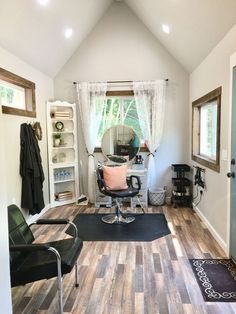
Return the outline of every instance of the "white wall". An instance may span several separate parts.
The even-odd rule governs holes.
[[[187,130],[189,122],[188,93],[188,75],[179,64],[164,48],[124,3],[114,3],[75,53],[62,69],[54,80],[55,98],[71,101],[75,101],[73,81],[94,81],[127,80],[149,80],[169,78],[168,91],[168,99],[165,125],[163,141],[158,151],[156,158],[157,171],[155,181],[156,186],[170,185],[170,181],[171,171],[169,166],[173,163],[186,162],[188,159],[188,147],[189,139]],[[79,126],[80,151],[83,155],[83,169],[85,169],[86,161],[85,152],[81,136],[81,129]],[[86,173],[84,172],[82,177],[86,178]]]
[[[207,190],[204,194],[201,203],[197,206],[206,221],[208,222],[223,246],[226,250],[228,231],[227,222],[229,211],[227,200],[229,192],[229,179],[225,176],[229,168],[230,153],[229,136],[229,129],[230,119],[229,114],[231,105],[229,100],[230,68],[230,55],[236,51],[236,26],[234,26],[216,47],[212,51],[207,57],[190,76],[190,108],[192,102],[202,96],[214,89],[222,85],[221,120],[221,154],[223,148],[228,150],[228,161],[220,160],[220,174],[207,168],[205,178],[206,180]]]
[[[7,208],[6,186],[5,184],[6,180],[5,157],[4,153],[1,149],[0,160],[0,172],[1,176],[0,185],[0,247],[1,251],[0,258],[0,279],[1,277],[0,284],[0,304],[1,312],[8,314],[12,313],[11,299],[10,280],[9,257],[8,227]],[[3,126],[3,122],[1,106],[0,107],[0,143],[3,143],[6,134]]]
[[[12,115],[3,114],[2,123],[5,133],[4,141],[1,144],[1,148],[4,152],[6,156],[5,161],[6,179],[5,183],[6,191],[6,201],[8,205],[14,203],[20,207],[21,201],[21,177],[19,174],[20,140],[20,124],[29,121],[39,121],[42,127],[43,136],[43,140],[38,142],[41,152],[42,161],[45,177],[45,181],[43,187],[45,204],[48,208],[49,200],[47,150],[46,127],[46,106],[45,104],[48,99],[52,99],[53,95],[53,80],[28,64],[24,62],[0,47],[0,67],[12,72],[36,83],[36,107],[37,115],[36,119]],[[29,217],[26,211],[23,212],[29,222],[37,216]]]
[[[0,186],[0,245],[1,249],[0,260],[0,306],[2,313],[10,314],[12,312],[11,307],[11,296],[10,283],[9,260],[8,233],[7,206],[15,202],[20,208],[21,200],[21,178],[19,174],[20,142],[20,124],[29,121],[38,121],[42,124],[43,140],[39,143],[44,171],[45,176],[44,189],[45,211],[49,206],[48,175],[47,151],[46,128],[46,108],[45,104],[48,99],[52,99],[53,95],[53,83],[52,79],[37,70],[0,47],[0,67],[12,72],[36,83],[36,98],[37,118],[33,119],[25,117],[3,114],[0,107],[0,141],[1,145],[0,164],[1,181]],[[29,222],[36,218],[37,215],[29,216],[27,212],[23,210],[23,213]]]

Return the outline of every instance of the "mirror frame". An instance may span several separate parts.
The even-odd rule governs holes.
[[[140,145],[141,142],[139,136],[138,136],[136,131],[130,126],[123,124],[116,124],[105,130],[105,132],[103,134],[101,142],[101,151],[103,155],[107,160],[107,161],[118,164],[128,164],[133,162],[136,156],[140,151],[141,146]],[[107,132],[113,128],[119,127],[119,126],[128,128],[129,129],[133,131],[136,135],[139,141],[139,146],[136,153],[133,157],[132,159],[122,162],[118,162],[111,159],[105,153],[103,147],[103,142],[104,136]]]

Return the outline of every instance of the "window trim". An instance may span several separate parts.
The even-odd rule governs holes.
[[[133,96],[134,98],[134,91],[132,90],[110,90],[106,92],[106,97],[116,97],[129,96]],[[149,152],[149,151],[148,147],[140,147],[139,152]],[[97,153],[102,153],[102,148],[100,147],[95,147],[94,152]]]
[[[134,91],[132,90],[111,90],[106,92],[106,97],[123,96],[134,96]]]
[[[221,97],[222,87],[219,87],[198,99],[192,102],[192,159],[200,164],[213,170],[220,173],[220,136],[221,114]],[[216,160],[213,160],[203,155],[200,155],[200,111],[201,107],[216,100],[217,106],[217,114],[216,147]],[[195,110],[198,109],[198,117],[199,121],[195,121],[194,116],[195,118]],[[196,126],[196,122],[199,124]],[[197,151],[197,153],[193,152]]]
[[[7,114],[36,118],[36,112],[35,91],[35,83],[32,82],[24,78],[6,70],[2,68],[0,68],[0,80],[5,81],[14,85],[19,86],[25,89],[25,95],[26,103],[25,105],[26,109],[13,108],[13,107],[6,106],[2,105],[2,113]]]

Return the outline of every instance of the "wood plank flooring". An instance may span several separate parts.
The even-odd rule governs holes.
[[[205,303],[191,269],[188,258],[222,258],[226,256],[194,211],[188,208],[174,208],[170,206],[158,207],[149,207],[146,211],[152,213],[163,212],[167,219],[171,234],[151,242],[85,242],[82,252],[78,260],[79,279],[80,285],[78,289],[74,287],[74,271],[64,277],[64,312],[76,314],[139,314],[143,313],[152,314],[184,314],[196,313],[225,314],[236,313],[236,303]],[[18,287],[12,288],[13,308],[14,313],[27,314],[31,313],[50,314],[58,313],[58,304],[56,279],[44,280]],[[43,217],[52,218],[66,217],[72,219],[80,212],[87,213],[110,212],[110,209],[71,205],[52,209]],[[52,227],[48,226],[34,226],[33,230],[38,242],[52,240],[65,236],[63,226]]]

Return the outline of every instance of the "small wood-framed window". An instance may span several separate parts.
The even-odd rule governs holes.
[[[200,164],[218,172],[220,171],[220,126],[221,104],[221,86],[202,97],[198,99],[192,103],[192,159]]]
[[[35,83],[34,83],[19,76],[4,69],[0,68],[0,103],[2,106],[2,112],[6,114],[10,114],[15,115],[31,117],[36,117],[35,91]]]

